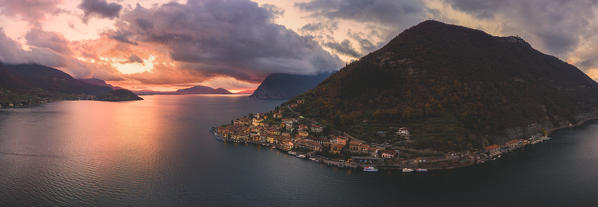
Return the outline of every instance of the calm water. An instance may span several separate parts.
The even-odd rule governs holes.
[[[208,127],[226,123],[242,114],[271,110],[282,101],[256,101],[243,96],[186,96],[145,96],[145,101],[115,103],[88,101],[69,101],[52,103],[38,107],[0,112],[0,206],[272,206],[505,206],[598,206],[598,122],[592,122],[577,128],[557,131],[552,140],[509,155],[501,160],[478,166],[455,170],[405,175],[399,172],[364,173],[359,171],[332,168],[308,161],[297,159],[273,150],[251,146],[218,143],[208,132]]]

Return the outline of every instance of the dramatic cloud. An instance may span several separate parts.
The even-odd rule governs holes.
[[[552,1],[540,0],[519,1],[515,0],[491,1],[455,0],[446,0],[456,9],[470,13],[479,18],[490,19],[497,23],[502,24],[504,33],[518,34],[546,50],[550,53],[561,56],[565,55],[577,47],[581,36],[595,35],[595,31],[587,31],[589,23],[595,20],[595,12],[598,7],[598,1],[592,0],[566,1],[550,0]]]
[[[367,35],[356,33],[348,34],[353,41],[360,44],[362,52],[369,52],[379,47],[381,43],[385,43],[403,30],[410,26],[427,19],[437,19],[445,22],[483,29],[490,29],[495,34],[520,36],[543,52],[555,55],[564,60],[571,60],[575,64],[583,69],[598,68],[598,63],[593,60],[598,59],[598,49],[591,49],[583,45],[598,45],[597,35],[598,28],[595,22],[598,17],[598,1],[594,0],[565,1],[559,0],[528,0],[524,1],[516,0],[487,1],[469,0],[426,0],[422,1],[408,0],[311,0],[303,3],[295,3],[296,7],[308,13],[315,18],[324,18],[334,20],[346,20],[361,23],[366,26]],[[384,40],[379,42],[372,42],[372,36]],[[317,29],[317,27],[306,27],[306,29]],[[378,35],[368,34],[377,31]]]
[[[33,29],[27,33],[25,37],[28,45],[41,48],[47,48],[52,50],[58,53],[66,54],[68,55],[72,53],[68,45],[69,44],[67,40],[61,34],[53,32],[49,32],[43,31],[39,29]]]
[[[361,54],[354,49],[349,41],[350,40],[343,40],[343,41],[339,43],[335,42],[331,42],[325,43],[326,46],[340,53],[356,58],[360,56]]]
[[[246,0],[208,0],[200,1],[190,0],[185,5],[174,2],[150,8],[144,8],[139,5],[130,12],[124,13],[117,24],[117,29],[110,34],[114,39],[135,45],[159,45],[167,48],[170,56],[173,60],[179,62],[184,69],[198,71],[207,77],[218,76],[230,76],[239,80],[256,81],[261,81],[266,74],[276,72],[303,74],[310,74],[338,69],[341,64],[340,59],[323,50],[319,44],[308,37],[304,37],[282,26],[273,23],[273,18],[276,14],[272,8],[261,8],[256,3]]]
[[[56,13],[61,11],[57,8],[57,4],[61,1],[59,0],[0,0],[0,14],[8,16],[19,17],[24,20],[36,26],[40,26],[40,21],[43,20],[48,13]]]
[[[127,60],[122,62],[123,63],[138,63],[143,64],[144,62],[139,56],[135,55],[131,55]]]
[[[303,3],[296,3],[295,5],[299,8],[310,13],[314,16],[322,16],[333,19],[345,19],[354,20],[362,22],[370,22],[378,24],[386,24],[391,26],[414,22],[422,18],[422,11],[424,10],[424,6],[422,2],[417,0],[313,0]]]
[[[83,0],[79,7],[81,9],[84,11],[84,21],[88,21],[86,20],[91,16],[97,16],[99,17],[112,19],[118,17],[121,9],[122,9],[122,6],[116,3],[108,3],[104,0]]]

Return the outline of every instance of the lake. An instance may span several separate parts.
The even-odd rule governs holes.
[[[394,171],[381,171],[376,173],[334,168],[306,160],[298,159],[275,150],[242,144],[225,144],[217,141],[208,131],[209,127],[229,123],[232,119],[251,113],[268,111],[284,101],[256,100],[243,96],[203,95],[157,96],[143,96],[144,101],[122,102],[75,101],[56,102],[32,108],[4,110],[0,112],[0,206],[404,206],[598,206],[598,121],[592,121],[576,128],[560,130],[552,134],[552,140],[506,155],[502,159],[481,165],[453,170],[406,174]]]

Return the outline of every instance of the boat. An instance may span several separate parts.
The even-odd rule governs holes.
[[[276,146],[272,145],[271,149],[276,149]]]
[[[419,172],[426,172],[429,170],[422,168],[417,168],[416,171]]]
[[[301,154],[302,155],[298,155],[295,157],[300,158],[306,158],[306,156]]]
[[[408,168],[404,168],[403,167],[402,172],[407,173],[412,172],[415,170]]]
[[[366,166],[368,167],[364,167],[363,170],[363,171],[368,172],[377,172],[378,170],[378,169],[372,166]]]
[[[317,161],[317,159],[312,157],[308,159],[312,160],[310,161]]]
[[[296,152],[292,151],[288,151],[288,154],[291,155],[296,155]]]

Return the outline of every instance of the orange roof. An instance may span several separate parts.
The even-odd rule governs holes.
[[[497,149],[500,147],[496,144],[495,144],[485,147],[485,150],[488,151]]]
[[[506,143],[507,145],[514,144],[521,142],[521,140],[517,139],[513,140],[511,140]]]

